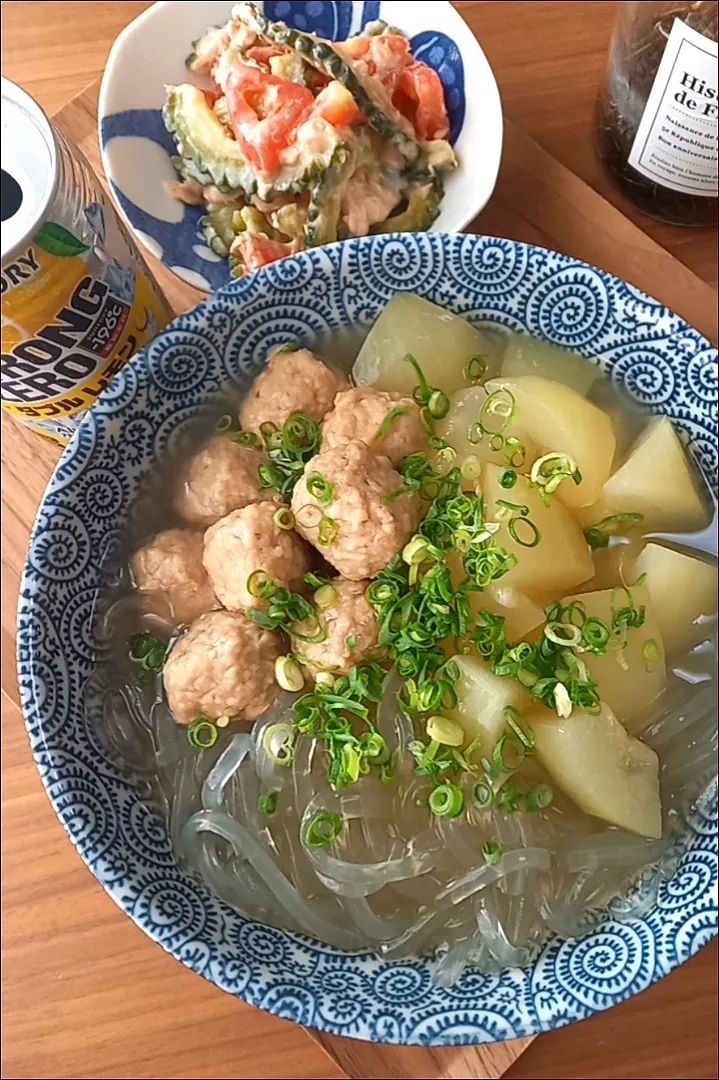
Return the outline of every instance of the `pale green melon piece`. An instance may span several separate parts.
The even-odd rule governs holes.
[[[469,384],[463,371],[470,356],[481,355],[487,362],[487,378],[498,373],[502,346],[465,319],[416,295],[409,293],[396,293],[375,322],[360,351],[352,370],[353,379],[357,385],[372,385],[379,389],[410,394],[417,383],[416,371],[404,359],[408,353],[413,355],[421,367],[430,386],[449,394]]]
[[[561,719],[545,708],[538,708],[526,717],[536,737],[536,756],[553,780],[584,812],[643,836],[659,839],[663,833],[658,774],[659,762],[656,752],[629,734],[605,704],[599,715],[594,716],[575,711],[569,718]]]
[[[457,707],[444,714],[459,723],[464,731],[467,744],[479,735],[481,742],[481,751],[485,756],[490,755],[494,746],[506,727],[504,708],[511,706],[523,712],[530,706],[530,700],[526,691],[513,679],[494,675],[487,663],[479,657],[458,655],[451,658],[459,666],[460,676],[455,688],[458,699]]]
[[[509,339],[501,364],[501,375],[509,377],[531,375],[560,382],[572,388],[585,397],[601,374],[599,367],[575,353],[558,347],[529,335],[513,334]]]
[[[717,566],[675,550],[650,542],[636,559],[632,574],[634,580],[642,574],[646,575],[645,585],[650,597],[667,654],[674,655],[704,639],[716,630],[717,594]]]

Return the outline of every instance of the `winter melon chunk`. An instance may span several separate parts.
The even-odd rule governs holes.
[[[421,367],[429,385],[449,394],[468,385],[464,367],[471,356],[481,356],[487,364],[487,378],[498,372],[502,345],[461,317],[412,293],[396,293],[377,319],[364,342],[352,370],[353,379],[357,385],[370,384],[381,390],[410,394],[417,383],[416,371],[404,359],[407,354],[412,354]]]
[[[616,443],[612,422],[609,416],[575,390],[559,382],[532,376],[500,377],[485,384],[489,394],[503,387],[513,395],[515,402],[514,426],[520,439],[525,438],[539,449],[540,453],[558,452],[568,455],[576,464],[581,475],[581,482],[577,484],[570,478],[564,480],[556,490],[555,497],[572,508],[588,506],[595,502],[610,475]]]
[[[468,655],[458,655],[451,658],[459,666],[460,676],[455,688],[458,700],[456,708],[446,712],[447,716],[459,723],[464,731],[467,744],[479,735],[481,742],[481,750],[486,755],[490,755],[493,748],[505,728],[504,709],[510,705],[522,712],[531,704],[527,693],[514,679],[494,675],[489,666],[481,658]]]
[[[585,396],[601,375],[601,368],[577,354],[529,335],[513,334],[510,338],[502,360],[501,377],[509,377],[530,375],[549,379],[563,383]]]
[[[655,543],[648,543],[636,560],[633,573],[635,577],[646,574],[645,584],[650,597],[667,654],[673,655],[705,638],[716,629],[717,595],[717,566]]]
[[[489,438],[485,436],[479,439],[478,423],[480,411],[488,395],[484,387],[480,385],[462,388],[450,396],[450,408],[446,417],[436,423],[436,434],[445,439],[456,452],[457,457],[453,464],[461,467],[468,457],[475,457],[480,461],[491,461],[502,466],[510,453],[509,448],[501,447],[493,450]],[[528,466],[536,456],[536,447],[523,441],[525,455],[524,460]],[[516,430],[511,423],[504,431],[504,438],[514,436],[519,438]]]
[[[635,443],[626,461],[605,483],[596,508],[583,512],[582,516],[587,525],[606,516],[622,512],[639,513],[644,515],[643,530],[665,530],[688,531],[700,528],[708,522],[707,509],[698,489],[698,485],[688,457],[669,419],[664,416],[653,420]]]
[[[596,655],[589,652],[581,654],[598,686],[599,695],[621,722],[631,731],[635,722],[663,690],[666,678],[665,658],[659,621],[654,611],[649,591],[644,585],[629,588],[632,604],[637,611],[645,607],[645,620],[641,626],[627,629],[625,648],[618,649],[612,640],[604,655]],[[586,616],[600,619],[611,632],[614,611],[629,606],[629,597],[624,587],[591,592],[565,597],[561,603],[566,606],[575,601],[583,603]]]
[[[569,718],[560,719],[545,708],[534,710],[527,718],[535,734],[537,757],[552,779],[584,812],[643,836],[659,839],[663,833],[658,775],[659,761],[656,752],[629,734],[604,704],[599,715],[590,715],[575,711]]]
[[[504,586],[512,586],[520,592],[544,602],[592,577],[594,570],[590,552],[581,529],[569,509],[552,496],[546,506],[524,476],[518,476],[515,485],[507,492],[498,481],[501,471],[495,464],[484,465],[482,489],[487,519],[500,518],[500,530],[494,534],[494,542],[516,556],[517,564],[498,581]],[[527,514],[509,511],[502,504],[507,502],[527,509]],[[531,529],[537,529],[538,541]]]

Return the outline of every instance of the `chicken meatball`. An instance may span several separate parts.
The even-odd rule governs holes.
[[[322,431],[322,451],[343,445],[349,441],[360,440],[369,446],[373,451],[385,455],[394,465],[410,454],[428,451],[428,441],[420,417],[419,407],[412,399],[395,392],[380,391],[370,387],[363,386],[342,391],[336,395],[333,409],[325,418]]]
[[[301,411],[320,422],[331,408],[335,395],[349,385],[348,380],[329,368],[305,348],[294,352],[279,352],[270,358],[265,370],[258,375],[240,410],[240,421],[243,429],[258,432],[261,423],[270,422],[281,428],[292,412]]]
[[[293,589],[301,588],[303,576],[309,568],[309,550],[296,532],[279,528],[274,519],[279,508],[277,504],[268,501],[249,505],[226,516],[205,532],[203,562],[216,595],[225,608],[234,611],[245,611],[249,608],[263,606],[263,602],[247,590],[248,579],[256,571],[262,571],[272,579],[277,586]]]
[[[202,561],[203,551],[203,538],[201,533],[188,529],[170,529],[157,535],[134,554],[131,561],[133,576],[138,590],[147,596],[151,608],[174,625],[189,623],[218,606],[217,601]]]
[[[327,561],[331,563],[343,577],[356,581],[374,577],[405,544],[414,531],[421,517],[420,497],[413,491],[384,502],[385,498],[401,489],[405,480],[394,469],[388,458],[374,453],[361,441],[353,441],[316,455],[309,463],[293,491],[292,504],[297,530],[319,549]],[[315,473],[321,477],[325,491],[318,497],[308,492],[308,479]],[[319,485],[310,483],[316,492]]]
[[[315,672],[323,670],[339,674],[348,672],[351,667],[362,662],[368,653],[378,643],[378,626],[374,610],[365,597],[365,591],[370,581],[352,581],[337,577],[330,584],[334,592],[332,602],[317,610],[320,625],[327,635],[322,642],[311,642],[292,637],[292,649],[306,659]],[[305,631],[301,624],[297,629]]]
[[[176,500],[176,509],[183,519],[198,526],[208,527],[232,511],[266,498],[266,493],[261,491],[258,474],[258,466],[267,459],[262,451],[253,446],[239,445],[226,436],[219,436],[212,439],[188,464],[181,480],[180,490]]]
[[[279,690],[274,673],[274,663],[282,648],[278,632],[263,630],[243,615],[224,611],[214,611],[200,617],[174,645],[163,669],[163,679],[169,707],[177,724],[188,724],[200,716],[213,720],[223,716],[238,717],[250,720],[260,715],[271,705]]]

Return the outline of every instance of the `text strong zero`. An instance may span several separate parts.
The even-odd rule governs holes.
[[[163,296],[83,155],[50,123],[35,102],[22,90],[2,78],[2,347],[1,382],[2,408],[30,427],[62,444],[70,440],[82,416],[120,368],[168,322],[171,316]]]

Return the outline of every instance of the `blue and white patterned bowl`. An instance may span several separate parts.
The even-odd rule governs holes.
[[[395,291],[412,290],[475,320],[492,320],[597,358],[603,369],[635,398],[671,418],[688,437],[691,450],[714,485],[717,478],[717,355],[705,339],[661,304],[606,273],[556,253],[503,239],[427,233],[368,238],[302,253],[229,285],[174,321],[118,375],[85,418],[58,465],[38,512],[21,587],[18,626],[19,677],[28,733],[39,770],[53,806],[82,857],[109,894],[138,925],[178,959],[221,988],[275,1014],[338,1034],[398,1043],[443,1044],[500,1040],[534,1033],[584,1017],[638,992],[693,954],[717,932],[717,844],[716,789],[693,815],[682,838],[678,871],[660,889],[658,903],[645,918],[605,922],[583,941],[549,942],[531,969],[507,971],[498,977],[466,972],[452,990],[432,987],[430,958],[391,964],[372,954],[345,954],[303,936],[271,929],[241,917],[185,876],[174,864],[164,826],[142,805],[132,780],[107,758],[83,712],[83,687],[102,655],[93,633],[93,616],[106,571],[122,548],[131,503],[151,470],[168,455],[193,416],[233,389],[241,388],[260,369],[270,348],[292,338],[310,345],[329,331],[371,323]]]
[[[165,86],[185,82],[209,86],[209,82],[188,72],[184,63],[193,42],[210,26],[226,23],[233,5],[232,0],[192,3],[167,0],[153,5],[120,34],[110,52],[100,92],[99,125],[103,166],[124,219],[142,244],[182,279],[203,291],[218,288],[229,281],[228,261],[213,254],[197,231],[202,209],[176,203],[166,192],[163,183],[176,177],[169,157],[177,152],[161,118]],[[433,227],[437,232],[461,231],[482,210],[493,191],[500,163],[503,127],[500,99],[492,71],[473,33],[450,3],[428,0],[413,4],[394,0],[298,2],[268,0],[259,4],[269,17],[333,40],[344,39],[379,17],[409,34],[413,54],[437,70],[443,82],[451,125],[451,139],[460,161],[460,169],[448,179],[441,212]]]

